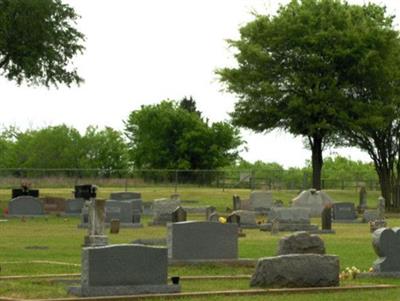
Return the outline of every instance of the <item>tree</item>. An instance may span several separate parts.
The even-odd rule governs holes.
[[[101,130],[98,127],[90,126],[86,130],[86,132],[82,139],[81,143],[83,151],[83,155],[81,161],[81,165],[83,168],[100,169],[108,175],[114,170],[128,169],[128,150],[127,145],[122,137],[121,133],[109,127],[107,127]]]
[[[238,158],[238,148],[242,143],[237,129],[224,122],[217,122],[210,126],[200,118],[196,112],[190,112],[182,108],[174,101],[167,100],[155,105],[142,106],[140,110],[133,111],[125,123],[125,132],[129,141],[130,157],[136,167],[152,169],[214,169],[227,165]]]
[[[191,95],[189,98],[185,97],[179,102],[179,107],[186,110],[186,111],[198,114],[199,117],[201,117],[201,112],[197,110],[197,108],[195,100],[194,100]]]
[[[72,8],[58,0],[0,0],[0,68],[7,79],[15,81],[20,84],[24,81],[32,85],[43,85],[48,86],[63,83],[69,86],[73,83],[81,84],[82,80],[75,69],[70,70],[71,59],[77,54],[82,53],[84,49],[81,43],[84,39],[84,35],[74,28],[78,16]]]
[[[15,165],[9,167],[28,168],[53,169],[67,169],[80,168],[80,160],[82,151],[81,144],[81,137],[78,131],[65,125],[52,126],[38,130],[31,130],[17,134],[16,140],[12,148],[13,157],[12,161]]]
[[[289,4],[280,8],[276,16],[256,15],[254,20],[240,29],[241,38],[237,40],[228,40],[229,45],[237,50],[235,57],[239,66],[232,68],[223,68],[216,71],[229,91],[236,94],[239,98],[231,115],[234,124],[248,128],[258,132],[266,132],[279,127],[295,135],[300,135],[307,138],[312,152],[313,188],[321,189],[321,172],[323,164],[322,149],[338,131],[340,117],[347,108],[348,92],[351,88],[351,73],[360,66],[361,61],[372,49],[374,45],[367,46],[367,40],[376,34],[375,27],[379,27],[379,21],[375,17],[375,5],[361,7],[338,0],[292,0]],[[365,34],[360,37],[359,30],[364,30]],[[368,47],[363,48],[359,47],[360,42]],[[372,26],[363,27],[367,23]]]
[[[400,82],[400,42],[399,33],[393,26],[393,16],[388,16],[384,7],[370,4],[364,7],[365,15],[369,16],[362,26],[358,27],[357,53],[360,62],[358,68],[352,69],[348,76],[349,88],[345,90],[347,96],[351,101],[347,101],[347,108],[339,119],[340,123],[341,136],[345,145],[356,146],[368,153],[372,160],[379,179],[382,195],[386,201],[386,209],[399,211],[400,207]]]

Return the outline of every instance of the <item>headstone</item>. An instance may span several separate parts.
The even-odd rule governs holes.
[[[363,215],[362,222],[367,223],[375,221],[379,219],[378,211],[376,210],[365,210],[363,213]]]
[[[348,202],[342,202],[338,203],[334,203],[332,206],[332,214],[333,220],[338,221],[353,221],[358,218],[357,217],[356,211],[354,205],[354,203]]]
[[[321,214],[321,226],[322,230],[332,230],[332,209],[330,205],[326,205],[328,206],[325,206]]]
[[[141,199],[141,193],[137,192],[113,192],[112,194],[111,192],[109,199],[112,200],[120,201],[129,200]]]
[[[318,236],[314,234],[310,235],[309,233],[303,231],[301,232],[297,232],[291,235],[283,237],[279,242],[279,245],[277,255],[300,254],[325,254],[325,246],[323,240]]]
[[[105,218],[105,222],[109,224],[112,219],[117,219],[121,222],[121,227],[141,227],[140,221],[141,215],[140,208],[142,207],[137,205],[137,201],[141,202],[141,200],[130,200],[125,201],[107,200],[105,204],[105,210],[106,214]]]
[[[238,224],[224,224],[212,222],[196,221],[187,222],[175,223],[168,224],[168,234],[167,238],[168,252],[168,257],[174,260],[210,260],[233,259],[238,259]]]
[[[158,199],[153,201],[153,220],[151,224],[152,225],[165,225],[168,223],[172,222],[172,213],[177,207],[181,205],[180,201],[178,200],[162,199]]]
[[[294,207],[306,208],[310,209],[310,217],[320,217],[322,211],[325,206],[333,203],[329,196],[323,191],[318,191],[314,189],[310,189],[302,192],[295,198],[292,201]]]
[[[112,219],[110,223],[110,234],[117,234],[119,233],[120,225],[120,221],[117,219]]]
[[[372,236],[372,243],[375,251],[379,258],[374,262],[373,267],[373,271],[382,273],[387,272],[400,272],[400,260],[399,256],[400,252],[400,228],[380,228],[375,231]]]
[[[385,200],[382,196],[378,198],[378,219],[382,220],[386,217],[384,217],[385,211]]]
[[[77,198],[79,199],[70,199],[65,201],[65,214],[68,215],[80,215],[84,206],[85,201],[81,198]]]
[[[179,222],[183,222],[187,220],[187,212],[180,206],[178,206],[172,213],[172,222],[174,223]]]
[[[339,286],[339,275],[340,269],[338,256],[313,254],[291,254],[289,255],[283,255],[275,257],[268,257],[259,259],[255,272],[252,276],[250,283],[250,287],[322,287]]]
[[[241,208],[241,201],[239,196],[237,195],[233,195],[233,209],[234,211],[242,209]]]
[[[171,293],[180,291],[180,285],[167,285],[168,276],[167,273],[168,268],[167,249],[165,248],[140,245],[129,245],[114,245],[95,248],[91,247],[83,249],[82,258],[81,286],[70,288],[70,293],[85,297],[96,296],[130,295],[156,293]]]
[[[227,223],[233,223],[238,225],[239,227],[241,222],[240,220],[240,216],[238,214],[234,213],[233,213],[229,215],[228,215],[227,219]]]
[[[370,226],[370,232],[373,233],[377,230],[381,228],[386,228],[387,226],[387,222],[384,220],[378,220],[380,219],[373,221],[369,222]]]
[[[280,207],[272,208],[268,214],[268,223],[260,225],[260,231],[271,231],[274,221],[278,223],[279,227],[279,231],[313,231],[318,229],[318,225],[312,225],[310,218],[310,210],[307,208],[296,208],[292,207],[290,208]]]
[[[358,207],[360,212],[363,212],[367,207],[367,191],[365,186],[361,186],[360,190],[359,191],[359,205]]]
[[[219,222],[219,218],[220,218],[219,214],[217,212],[213,212],[209,217],[208,221],[213,222]]]
[[[272,206],[273,208],[273,199],[272,192],[268,191],[252,191],[250,195],[250,206],[251,210],[253,210],[265,213],[269,211]]]
[[[254,211],[239,210],[232,212],[236,214],[240,217],[240,226],[243,228],[258,228],[256,217],[256,213]]]
[[[279,233],[279,224],[280,224],[278,220],[274,219],[271,222],[271,235],[278,235]]]
[[[41,198],[42,203],[43,201],[44,209],[45,213],[56,212],[60,213],[65,211],[65,200],[64,198],[52,197],[45,197]]]
[[[13,199],[9,202],[8,207],[8,215],[11,216],[40,216],[45,214],[43,204],[38,198],[30,196],[20,196],[18,197]]]
[[[216,212],[216,207],[212,206],[208,206],[207,208],[206,206],[206,220],[210,220],[211,213],[212,214]]]

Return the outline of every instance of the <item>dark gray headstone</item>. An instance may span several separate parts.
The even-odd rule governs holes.
[[[77,215],[81,214],[85,201],[82,199],[71,199],[65,201],[65,212],[66,214]]]
[[[349,221],[356,219],[357,217],[355,208],[354,203],[346,202],[343,202],[339,203],[334,203],[332,207],[332,216],[334,220],[344,220],[342,221],[351,220]]]
[[[178,222],[182,222],[187,220],[187,212],[180,206],[179,205],[172,213],[172,221],[173,223]]]
[[[140,200],[124,201],[120,201],[108,200],[105,205],[105,209],[106,215],[105,222],[108,223],[113,219],[117,219],[120,220],[120,223],[125,224],[134,223],[134,219],[138,220],[138,218],[140,223],[140,212],[134,204],[142,201]]]
[[[168,236],[167,241],[169,258],[176,260],[206,260],[229,259],[238,259],[238,224],[224,224],[212,222],[201,222],[185,222],[169,224],[168,227]]]
[[[227,223],[233,223],[239,225],[240,225],[240,221],[241,217],[237,213],[234,213],[230,214],[227,218]]]
[[[366,187],[364,186],[362,186],[359,191],[359,207],[360,209],[364,209],[367,208],[367,194]]]
[[[332,208],[329,206],[325,206],[321,214],[321,225],[322,230],[331,230],[332,228]]]
[[[242,209],[241,208],[241,200],[239,196],[237,195],[233,195],[233,209],[234,211]]]
[[[323,240],[318,236],[314,234],[310,234],[307,232],[297,232],[291,235],[283,237],[279,242],[279,245],[277,255],[298,254],[325,254],[325,246]]]
[[[393,229],[389,228],[382,228],[378,229],[373,233],[372,238],[372,243],[375,251],[379,258],[374,262],[373,267],[374,272],[400,272],[400,260],[399,256],[400,252],[400,228],[398,227]]]
[[[273,257],[267,257],[259,259],[255,272],[252,276],[250,284],[251,287],[320,287],[339,286],[339,275],[340,269],[338,256],[313,254],[292,254],[290,255],[284,255]]]
[[[114,200],[121,201],[128,200],[141,199],[141,193],[137,192],[114,192],[110,194],[110,200]]]
[[[71,289],[73,293],[77,293],[82,296],[121,295],[150,293],[173,292],[179,291],[179,286],[167,286],[167,271],[168,267],[167,248],[145,246],[143,245],[112,245],[110,246],[90,248],[84,248],[82,252],[82,263],[81,286],[79,291]]]
[[[9,202],[8,209],[8,214],[11,216],[36,216],[45,215],[43,203],[38,199],[38,198],[30,196],[20,196],[18,197],[13,199]]]

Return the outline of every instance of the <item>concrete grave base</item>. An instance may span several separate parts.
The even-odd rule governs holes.
[[[317,229],[319,230],[315,230],[307,231],[308,232],[311,234],[336,234],[336,231],[331,229],[332,230]]]
[[[228,266],[238,266],[251,267],[255,267],[257,263],[257,259],[218,259],[190,260],[183,260],[169,259],[168,261],[168,265],[171,266],[193,265],[211,264],[215,265]]]
[[[82,297],[110,296],[127,295],[149,294],[172,293],[177,293],[181,291],[180,285],[138,285],[134,286],[106,286],[72,287],[68,288],[68,293],[74,295]]]
[[[363,223],[362,220],[357,219],[351,220],[336,220],[332,219],[332,223],[337,223],[352,224]]]
[[[279,231],[314,231],[318,230],[318,226],[317,225],[307,224],[289,224],[279,223]],[[272,223],[268,223],[264,224],[261,224],[259,228],[260,228],[260,231],[271,231],[272,227]]]
[[[399,279],[400,277],[400,272],[365,272],[357,274],[356,278],[395,278]]]
[[[143,224],[139,223],[120,223],[120,228],[142,228],[143,226]],[[88,224],[79,224],[77,227],[81,229],[86,229],[88,228]],[[110,228],[110,223],[106,223],[104,224],[106,228]]]

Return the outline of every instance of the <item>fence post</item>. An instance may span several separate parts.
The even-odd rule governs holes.
[[[178,184],[178,170],[175,170],[175,193],[177,193],[178,187],[177,188]]]

